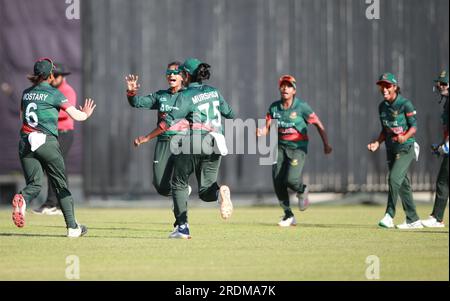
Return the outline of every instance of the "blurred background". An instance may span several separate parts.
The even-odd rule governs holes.
[[[270,104],[278,98],[277,79],[284,74],[292,74],[298,79],[298,95],[307,101],[323,121],[335,152],[328,156],[324,156],[320,138],[316,130],[310,127],[310,145],[303,178],[313,192],[344,195],[386,192],[386,166],[384,148],[373,155],[367,151],[367,143],[377,137],[380,131],[377,108],[382,99],[375,84],[381,73],[392,72],[397,75],[403,94],[416,105],[419,129],[417,139],[422,148],[421,158],[410,170],[415,192],[423,192],[431,198],[440,162],[429,153],[429,145],[441,140],[440,116],[442,109],[433,90],[433,81],[443,69],[448,69],[449,49],[449,0],[380,0],[379,19],[367,19],[366,11],[370,5],[363,0],[132,0],[39,0],[0,0],[0,203],[9,203],[11,196],[24,185],[18,154],[19,106],[22,91],[29,86],[26,75],[31,73],[34,61],[41,57],[50,57],[65,64],[72,73],[67,79],[77,92],[79,104],[86,97],[94,98],[98,106],[93,116],[86,123],[76,123],[75,142],[71,150],[68,167],[71,188],[77,201],[142,200],[159,200],[152,183],[153,142],[137,149],[132,145],[133,139],[152,130],[156,123],[156,112],[130,108],[126,99],[124,76],[131,73],[140,75],[141,96],[167,87],[164,74],[168,62],[196,57],[212,65],[212,77],[209,83],[219,89],[241,120],[263,118]],[[258,202],[266,199],[276,205],[271,182],[271,166],[259,166],[259,155],[229,155],[223,159],[219,181],[230,185],[233,192]]]

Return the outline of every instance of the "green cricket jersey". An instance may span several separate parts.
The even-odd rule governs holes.
[[[388,151],[396,153],[409,147],[413,142],[414,144],[416,138],[412,137],[402,144],[397,142],[397,136],[406,134],[407,131],[412,127],[417,129],[416,112],[412,102],[399,94],[394,102],[390,103],[387,101],[383,101],[379,106],[379,116],[386,139],[386,147]]]
[[[235,115],[232,109],[217,89],[210,86],[197,83],[191,83],[187,89],[179,93],[175,105],[178,110],[172,110],[166,117],[166,122],[160,123],[160,128],[165,129],[170,126],[171,126],[179,120],[184,118],[188,120],[191,128],[191,132],[199,132],[202,134],[206,134],[210,132],[218,132],[223,134],[222,117],[229,119],[233,119]]]
[[[160,90],[154,93],[152,93],[146,96],[137,96],[133,94],[128,94],[128,100],[131,106],[137,108],[144,108],[152,110],[158,110],[158,120],[157,125],[165,121],[166,115],[174,109],[179,109],[175,106],[175,102],[179,93],[172,93],[170,89],[165,90]],[[187,134],[189,131],[189,123],[185,120],[180,120],[180,122],[174,124],[164,133],[159,136],[158,139],[162,139],[169,138],[174,135],[179,134]]]
[[[445,97],[446,99],[444,106],[444,108],[443,113],[441,117],[444,131],[444,138],[445,140],[448,136],[449,138],[449,110],[448,97]]]
[[[272,103],[267,113],[266,120],[276,119],[278,122],[278,144],[293,149],[300,149],[307,153],[308,143],[307,126],[314,123],[319,119],[311,108],[305,101],[295,97],[290,108],[286,109],[283,108],[281,100]]]
[[[57,129],[59,110],[62,109],[66,109],[71,106],[66,97],[58,90],[46,82],[36,85],[23,91],[21,103],[22,115],[22,119],[23,123],[21,132],[27,134],[31,132],[38,131],[48,135],[58,136],[58,127]]]

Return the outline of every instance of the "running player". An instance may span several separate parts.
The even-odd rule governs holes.
[[[409,178],[407,174],[409,168],[415,157],[415,139],[414,137],[417,130],[416,111],[411,101],[403,97],[400,93],[400,88],[394,75],[390,73],[386,73],[381,75],[377,84],[384,99],[379,106],[379,116],[382,128],[378,139],[367,145],[369,151],[373,152],[377,151],[382,143],[386,141],[387,159],[389,171],[389,179],[388,177],[389,190],[387,207],[385,216],[378,225],[385,228],[394,228],[393,218],[395,217],[397,199],[400,196],[406,216],[406,221],[402,224],[395,226],[399,229],[412,229],[423,228],[422,224],[417,213],[413,198],[412,190]]]
[[[206,202],[214,202],[220,199],[220,209],[222,218],[227,219],[232,215],[233,207],[230,197],[230,188],[224,185],[219,187],[217,183],[217,178],[221,160],[221,154],[210,153],[201,147],[210,141],[209,146],[220,142],[207,139],[223,134],[221,115],[225,118],[234,118],[234,112],[217,89],[202,83],[210,78],[210,65],[206,64],[195,58],[189,58],[184,63],[182,67],[184,71],[186,90],[182,91],[177,98],[176,103],[178,110],[174,110],[166,116],[166,120],[160,123],[158,128],[139,142],[146,142],[163,133],[180,120],[187,119],[191,127],[191,133],[184,142],[189,145],[189,150],[175,156],[174,171],[172,179],[172,188],[174,204],[174,213],[175,217],[174,230],[168,237],[187,239],[191,238],[188,221],[187,207],[188,195],[188,181],[191,174],[195,173],[197,180],[200,199]]]
[[[137,96],[137,92],[140,86],[138,83],[138,76],[134,75],[130,75],[126,77],[128,102],[132,107],[153,110],[158,110],[158,123],[165,119],[166,114],[174,109],[175,100],[179,93],[183,88],[181,71],[178,67],[182,64],[178,62],[172,62],[167,65],[166,76],[169,87],[167,90],[160,90],[147,96]],[[153,164],[153,184],[158,193],[163,196],[171,196],[171,179],[173,168],[173,156],[170,150],[170,140],[173,135],[189,134],[189,124],[186,122],[179,122],[164,133],[159,135],[155,148]],[[139,146],[141,143],[138,137],[135,140],[135,146]],[[142,141],[146,140],[142,137],[140,137]]]
[[[66,224],[68,237],[79,237],[87,233],[86,226],[78,224],[75,218],[73,200],[70,192],[67,187],[67,180],[65,174],[65,166],[58,140],[58,116],[61,109],[66,111],[71,118],[78,121],[83,121],[89,118],[96,107],[92,99],[86,99],[84,106],[79,110],[69,103],[65,96],[49,84],[54,80],[54,65],[51,59],[44,58],[37,61],[34,66],[34,75],[28,77],[33,86],[24,91],[21,100],[21,116],[23,125],[20,133],[19,154],[26,182],[26,187],[20,193],[15,195],[12,202],[13,208],[12,216],[14,224],[18,227],[24,227],[25,221],[26,204],[38,196],[42,188],[43,170],[45,170],[55,190],[58,201],[63,213]]]
[[[272,174],[274,188],[281,207],[284,211],[284,216],[278,224],[282,227],[296,226],[297,222],[290,206],[289,188],[297,194],[299,210],[304,211],[309,206],[308,189],[306,185],[302,183],[301,175],[305,162],[308,149],[308,142],[307,127],[309,123],[315,125],[322,139],[325,154],[331,154],[332,148],[329,144],[325,129],[319,118],[305,101],[296,97],[297,88],[296,83],[296,79],[290,75],[284,75],[279,80],[278,85],[281,97],[279,101],[272,103],[266,116],[266,126],[261,129],[257,129],[257,137],[268,135],[273,118],[278,120],[278,137],[277,162],[273,165]]]
[[[422,224],[426,227],[433,228],[441,228],[445,227],[443,220],[446,207],[449,196],[449,117],[449,105],[448,101],[449,97],[449,76],[447,72],[443,71],[435,82],[436,86],[441,98],[440,103],[444,102],[444,109],[442,114],[443,134],[443,139],[441,143],[433,146],[433,150],[436,155],[443,157],[436,184],[436,193],[433,211],[427,220],[422,220]]]

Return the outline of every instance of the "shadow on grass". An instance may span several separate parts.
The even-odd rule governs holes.
[[[64,235],[59,235],[43,234],[39,234],[21,233],[0,233],[0,237],[49,237],[56,238],[67,237]]]
[[[94,235],[94,236],[87,234],[87,235],[80,238],[78,239],[94,239],[98,238],[107,239],[115,238],[122,239],[138,239],[159,240],[167,240],[167,236],[166,235],[159,237],[147,237],[125,236],[108,236]],[[0,233],[0,237],[25,237],[46,238],[68,238],[64,235],[59,235],[41,234],[19,233]]]
[[[87,226],[88,228],[88,230],[100,230],[119,231],[131,231],[146,232],[150,231],[151,232],[166,232],[168,231],[162,230],[156,230],[147,228],[143,229],[130,228],[120,227],[91,227]],[[61,228],[61,226],[41,225],[36,225],[32,227],[39,228]]]

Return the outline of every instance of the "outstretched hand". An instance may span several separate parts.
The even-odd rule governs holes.
[[[95,103],[94,105],[94,100],[87,98],[85,101],[84,106],[80,106],[80,110],[86,114],[87,116],[87,118],[86,119],[90,117],[91,116],[93,112],[96,107]]]
[[[138,79],[140,78],[136,75],[133,75],[131,74],[127,76],[126,75],[125,79],[127,86],[127,91],[130,91],[135,92],[140,88],[140,84],[138,84]]]

